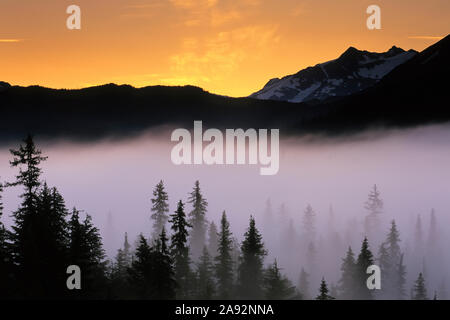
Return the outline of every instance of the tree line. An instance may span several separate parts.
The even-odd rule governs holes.
[[[162,180],[156,185],[151,202],[151,217],[153,228],[150,238],[140,235],[135,246],[130,245],[128,236],[125,232],[123,245],[112,260],[106,258],[99,230],[93,223],[90,215],[75,208],[69,210],[57,188],[48,186],[42,179],[41,163],[47,159],[35,144],[30,134],[17,149],[10,150],[12,156],[11,167],[17,170],[14,181],[0,183],[0,219],[3,213],[2,193],[4,188],[22,187],[20,206],[12,213],[13,225],[7,229],[0,220],[0,298],[5,299],[243,299],[316,299],[320,300],[341,299],[406,299],[406,268],[400,246],[400,234],[393,220],[388,235],[381,245],[377,258],[371,251],[367,237],[363,239],[358,256],[349,246],[341,264],[339,282],[330,286],[323,276],[320,283],[310,283],[310,276],[304,268],[299,269],[299,282],[294,285],[282,271],[276,259],[266,266],[265,261],[268,253],[254,216],[250,216],[247,229],[240,244],[233,235],[227,216],[223,211],[218,228],[213,222],[209,223],[206,218],[208,203],[201,191],[199,181],[196,181],[187,201],[192,209],[186,213],[186,204],[179,200],[175,211],[170,213],[167,193]],[[365,221],[369,232],[378,229],[377,216],[382,205],[378,189],[374,187],[365,206],[371,213]],[[368,290],[366,268],[376,262],[382,270],[383,289],[379,292]],[[81,270],[81,290],[68,290],[66,283],[68,265],[78,265]],[[424,277],[420,272],[410,295],[414,299],[429,299]],[[304,221],[309,239],[314,236],[314,211],[309,205],[305,212]]]

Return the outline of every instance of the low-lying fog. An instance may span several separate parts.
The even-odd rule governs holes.
[[[450,125],[443,125],[380,133],[369,133],[346,139],[328,139],[284,138],[280,131],[280,169],[276,176],[263,176],[259,174],[259,165],[177,166],[171,163],[170,152],[175,143],[170,141],[170,132],[156,135],[149,133],[133,139],[104,141],[90,144],[80,144],[63,141],[50,143],[36,138],[37,144],[49,158],[43,165],[45,179],[50,186],[56,186],[65,198],[68,208],[75,206],[92,215],[96,224],[101,230],[108,255],[112,257],[123,242],[123,234],[127,231],[132,243],[140,232],[148,236],[151,232],[150,211],[152,192],[155,185],[162,179],[168,192],[172,213],[178,200],[186,201],[195,181],[199,180],[202,191],[208,202],[208,220],[218,224],[223,209],[227,212],[234,235],[241,240],[251,214],[255,216],[269,252],[266,262],[272,262],[275,256],[284,271],[296,284],[301,266],[308,268],[309,261],[305,261],[305,245],[299,235],[291,246],[284,238],[291,218],[296,235],[302,234],[302,216],[307,205],[311,204],[316,214],[318,232],[314,243],[318,253],[315,270],[309,270],[314,279],[324,275],[329,282],[337,283],[341,261],[349,244],[358,254],[363,235],[364,203],[371,188],[376,184],[384,201],[384,232],[388,232],[388,223],[392,218],[396,219],[402,241],[402,249],[407,253],[408,289],[420,270],[427,268],[430,290],[435,290],[446,276],[445,271],[450,254]],[[431,208],[435,208],[443,260],[426,262],[414,252],[417,215],[421,215],[424,244],[428,235]],[[10,155],[8,149],[19,146],[13,143],[0,148],[0,180],[12,180],[16,170],[9,168]],[[18,207],[20,188],[9,188],[4,192],[5,214],[3,218],[6,225],[11,225],[10,213]],[[264,225],[267,202],[270,197],[274,223]],[[331,244],[330,229],[340,233],[340,244]],[[379,242],[370,247],[377,256]],[[329,215],[331,205],[334,213],[334,224]],[[319,283],[313,282],[313,290]]]

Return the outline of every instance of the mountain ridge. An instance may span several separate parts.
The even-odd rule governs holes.
[[[266,100],[273,100],[295,102],[302,102],[314,100],[323,101],[330,98],[347,96],[363,90],[375,84],[396,67],[414,57],[418,52],[413,49],[406,51],[393,45],[388,51],[380,53],[371,52],[364,50],[359,50],[351,46],[346,50],[336,59],[305,68],[293,74],[280,78],[271,78],[262,89],[250,95],[250,97]]]

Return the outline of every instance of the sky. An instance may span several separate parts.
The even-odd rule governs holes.
[[[341,0],[102,0],[0,0],[0,80],[16,85],[39,85],[56,88],[78,88],[108,83],[129,84],[138,87],[153,85],[196,85],[214,93],[231,96],[246,96],[259,89],[272,78],[294,73],[306,67],[336,58],[350,46],[370,51],[384,52],[394,45],[407,49],[422,50],[450,32],[450,1],[446,0]],[[70,30],[66,28],[67,6],[77,4],[81,9],[81,30]],[[366,27],[367,7],[376,3],[381,9],[381,30],[370,30]]]

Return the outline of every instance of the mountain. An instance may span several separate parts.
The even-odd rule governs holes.
[[[347,96],[365,89],[372,86],[376,83],[396,67],[412,58],[418,53],[413,50],[405,51],[394,46],[385,53],[377,53],[359,50],[353,47],[348,48],[339,58],[304,69],[295,74],[284,77],[280,79],[276,78],[271,80],[259,91],[252,94],[251,97],[259,99],[265,99],[294,102],[301,102],[315,100],[323,101],[331,97],[336,97]]]
[[[202,120],[205,128],[279,128],[281,136],[294,135],[319,135],[331,137],[358,133],[369,129],[404,128],[430,124],[450,122],[450,93],[448,89],[450,70],[450,34],[396,68],[371,87],[340,99],[329,99],[320,103],[312,102],[292,103],[283,101],[265,100],[250,98],[232,98],[215,95],[196,87],[167,87],[159,86],[136,88],[126,85],[119,86],[112,84],[76,90],[58,90],[34,86],[28,87],[12,86],[2,83],[0,93],[0,144],[21,138],[28,133],[41,137],[58,139],[62,138],[87,141],[111,137],[118,138],[139,134],[148,129],[157,128],[159,133],[161,128],[192,128],[194,120]]]

